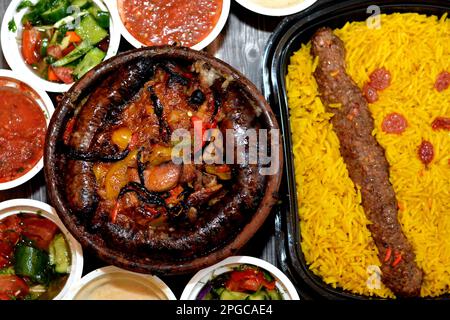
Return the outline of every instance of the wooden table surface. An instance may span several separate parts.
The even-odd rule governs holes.
[[[225,61],[247,76],[257,87],[261,89],[262,77],[262,58],[265,45],[268,38],[281,20],[281,18],[262,16],[249,11],[232,0],[231,12],[226,25],[217,39],[204,50]],[[274,238],[273,214],[260,230],[241,252],[242,254],[259,257],[277,265],[277,259]],[[42,171],[26,184],[10,190],[0,191],[0,201],[19,198],[27,198],[47,202],[47,198],[44,175]],[[192,275],[188,275],[180,277],[164,277],[163,279],[172,289],[178,298],[181,293],[182,289]],[[85,262],[84,273],[105,265],[90,254],[85,252]],[[0,0],[0,21],[2,18],[11,0]],[[131,49],[130,45],[122,37],[120,51]],[[0,53],[0,68],[9,69],[1,51]],[[54,102],[56,96],[51,94]]]

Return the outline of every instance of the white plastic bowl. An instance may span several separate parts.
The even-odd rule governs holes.
[[[128,278],[127,280],[131,284],[134,282],[147,286],[153,290],[160,300],[176,300],[175,296],[171,290],[162,280],[155,276],[137,273],[132,272],[112,266],[108,266],[93,271],[83,277],[76,285],[72,287],[64,298],[64,300],[83,300],[84,298],[77,297],[84,288],[89,285],[102,284],[109,281],[106,277]],[[126,300],[126,297],[120,298]]]
[[[285,16],[297,13],[302,11],[314,4],[318,0],[303,0],[296,4],[285,6],[287,7],[281,7],[277,6],[277,7],[264,6],[255,2],[254,0],[236,0],[239,4],[251,11],[264,15],[271,16]]]
[[[64,92],[68,91],[72,84],[57,83],[45,80],[37,75],[25,62],[22,56],[21,49],[21,39],[22,29],[21,18],[27,13],[29,9],[23,9],[19,12],[15,11],[22,0],[12,0],[5,13],[1,27],[1,45],[5,58],[11,69],[26,78],[31,82],[35,84],[36,87],[45,91],[54,92]],[[110,37],[110,41],[108,50],[104,60],[116,55],[120,44],[120,34],[118,29],[115,24],[113,19],[111,17],[109,31]],[[8,24],[13,18],[18,29],[14,32],[9,31]],[[100,7],[101,10],[107,10],[107,9],[102,0],[91,0]],[[35,3],[39,0],[30,0]]]
[[[6,201],[0,203],[0,220],[19,213],[30,213],[37,214],[50,220],[56,224],[63,234],[69,246],[71,253],[71,267],[68,279],[67,279],[66,283],[54,300],[61,300],[67,293],[72,286],[78,282],[81,278],[83,267],[83,256],[82,249],[80,245],[67,230],[59,218],[54,208],[45,203],[34,200],[26,199],[15,199]]]
[[[36,86],[32,79],[28,79],[27,75],[22,74],[18,74],[10,70],[6,70],[0,69],[0,79],[9,78],[16,81],[21,82],[25,84],[31,88],[34,92],[35,99],[38,104],[43,112],[46,119],[46,124],[48,128],[51,117],[54,111],[54,106],[50,98],[47,93]],[[6,182],[0,183],[0,190],[4,190],[13,188],[22,184],[28,181],[36,175],[43,167],[43,156],[35,165],[34,167],[25,174],[13,180]],[[8,86],[15,86],[15,84],[12,80]]]
[[[202,41],[190,47],[195,50],[200,50],[204,48],[214,41],[220,33],[225,25],[229,15],[231,0],[223,0],[223,2],[221,14],[217,23],[209,35],[205,37]],[[146,45],[142,43],[138,40],[128,31],[123,22],[120,16],[117,3],[118,0],[105,0],[106,5],[107,5],[112,16],[114,21],[123,37],[133,46],[137,48],[145,47]]]
[[[180,300],[196,300],[198,295],[204,286],[211,280],[221,274],[231,271],[236,267],[243,264],[251,265],[259,267],[270,273],[276,279],[276,286],[280,293],[283,300],[300,300],[299,296],[292,282],[288,279],[286,275],[273,265],[261,259],[247,256],[232,256],[210,267],[203,269],[196,273],[186,286],[181,296]]]

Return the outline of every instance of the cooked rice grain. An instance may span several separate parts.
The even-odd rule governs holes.
[[[440,19],[412,13],[381,15],[381,29],[368,29],[365,22],[348,23],[341,29],[334,31],[345,43],[347,54],[347,72],[361,88],[369,79],[370,72],[383,66],[391,72],[392,82],[389,88],[379,93],[379,100],[369,106],[375,121],[374,135],[385,150],[390,167],[390,176],[400,206],[399,217],[404,232],[415,250],[417,263],[425,273],[421,296],[436,296],[449,292],[450,282],[450,133],[446,131],[432,131],[431,124],[437,115],[450,117],[450,88],[440,93],[433,88],[437,75],[444,70],[450,71],[450,22],[445,15]],[[379,289],[371,289],[366,285],[369,280],[377,285],[376,276],[369,278],[371,265],[380,266],[376,247],[367,228],[369,223],[361,205],[361,195],[355,189],[339,151],[339,141],[329,121],[331,114],[326,112],[318,94],[317,85],[312,73],[318,62],[311,58],[309,42],[292,56],[286,79],[295,159],[295,171],[301,223],[301,246],[310,269],[332,287],[340,287],[355,293],[370,296],[393,297],[393,293],[381,283]],[[408,120],[408,127],[402,135],[385,134],[380,127],[385,116],[393,112],[401,113]],[[418,159],[417,149],[423,139],[430,141],[435,147],[435,158],[427,169]]]

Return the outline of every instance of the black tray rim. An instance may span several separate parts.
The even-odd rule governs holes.
[[[284,187],[285,195],[282,205],[277,208],[275,218],[275,239],[278,252],[278,261],[281,268],[293,281],[303,299],[311,299],[318,298],[336,300],[387,300],[382,298],[358,295],[342,289],[331,287],[311,272],[306,264],[300,243],[301,236],[298,215],[298,206],[296,192],[296,186],[289,113],[285,91],[285,63],[289,58],[288,54],[292,46],[296,35],[305,25],[312,24],[308,28],[325,25],[331,20],[336,19],[340,16],[350,16],[354,13],[366,10],[369,5],[376,5],[380,7],[383,13],[402,12],[415,12],[428,14],[432,11],[439,11],[443,13],[450,11],[450,3],[443,0],[430,0],[426,2],[418,0],[403,1],[393,0],[374,0],[370,1],[358,0],[328,1],[320,1],[314,6],[298,14],[285,18],[277,27],[268,40],[265,48],[262,63],[263,76],[262,89],[265,98],[270,103],[278,118],[282,130],[285,167],[284,179],[285,183]],[[436,298],[415,298],[419,300],[450,299],[449,294]],[[320,19],[323,15],[333,15],[325,19]]]

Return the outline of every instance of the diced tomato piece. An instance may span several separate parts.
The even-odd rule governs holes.
[[[230,276],[226,284],[227,289],[231,291],[245,292],[248,291],[256,292],[263,286],[270,290],[275,289],[275,281],[268,281],[265,277],[263,272],[253,269],[246,269],[248,270],[237,271],[233,271]]]
[[[75,46],[71,43],[72,44],[68,44],[70,45],[62,51],[62,56],[65,56],[75,49]]]
[[[247,279],[243,281],[240,283],[240,287],[242,290],[249,291],[254,291],[254,292],[258,291],[261,285],[260,280],[255,277],[256,278]]]
[[[276,281],[270,281],[272,282],[265,280],[263,283],[264,286],[269,290],[274,290],[276,286]]]
[[[0,221],[0,253],[2,253],[6,256],[10,254],[6,248],[11,248],[16,245],[20,238],[20,234],[22,230],[21,223],[21,219],[16,215],[12,215]]]
[[[6,267],[11,264],[11,260],[0,254],[0,268],[2,268]]]
[[[428,165],[433,160],[434,156],[434,148],[430,141],[423,140],[420,146],[419,145],[418,153],[420,160],[426,165]]]
[[[23,235],[33,241],[36,246],[37,247],[43,250],[47,250],[58,229],[58,227],[51,221],[45,218],[30,216],[23,218]]]
[[[377,101],[379,97],[377,91],[372,86],[367,83],[366,83],[363,88],[363,94],[365,97],[368,103],[373,103]]]
[[[407,121],[401,114],[397,113],[392,113],[387,115],[384,119],[382,123],[382,130],[386,133],[396,134],[400,134],[404,132],[406,129],[408,125]]]
[[[437,117],[432,123],[432,129],[435,130],[443,129],[444,130],[450,130],[450,118],[446,117]]]
[[[25,297],[29,292],[29,288],[25,281],[19,277],[14,275],[0,275],[0,299],[13,300],[11,299],[21,298]]]
[[[370,78],[370,82],[369,83],[371,87],[377,90],[383,90],[389,87],[391,82],[391,75],[389,71],[387,69],[383,68],[379,68],[372,72],[369,77]]]
[[[14,299],[10,296],[6,294],[0,293],[0,301],[3,301],[12,300]]]
[[[441,92],[449,88],[450,84],[450,73],[446,71],[443,71],[438,75],[434,86],[438,92]]]
[[[0,232],[9,231],[13,231],[19,233],[20,233],[22,228],[21,225],[21,220],[19,216],[17,215],[12,215],[4,219],[0,220]]]
[[[41,37],[40,32],[34,28],[29,25],[26,25],[22,33],[22,54],[24,59],[26,63],[30,65],[34,64],[38,62],[40,58],[40,52],[39,44]]]
[[[239,291],[237,292],[251,291],[256,292],[262,286],[262,281],[261,277],[258,277],[258,270],[249,269],[247,270],[237,271],[233,271],[230,276],[226,284],[227,289],[231,291]]]
[[[47,79],[50,81],[56,82],[60,81],[56,74],[51,66],[49,66],[48,69],[48,74]]]
[[[5,240],[0,240],[0,255],[6,257],[10,256],[13,251],[14,247],[14,245],[10,244],[9,241]]]
[[[50,56],[55,57],[53,58],[59,59],[63,57],[63,52],[59,45],[50,45],[47,50],[47,54]]]
[[[73,83],[74,81],[72,76],[73,72],[73,69],[68,67],[54,67],[52,68],[54,72],[60,80],[67,84]]]

